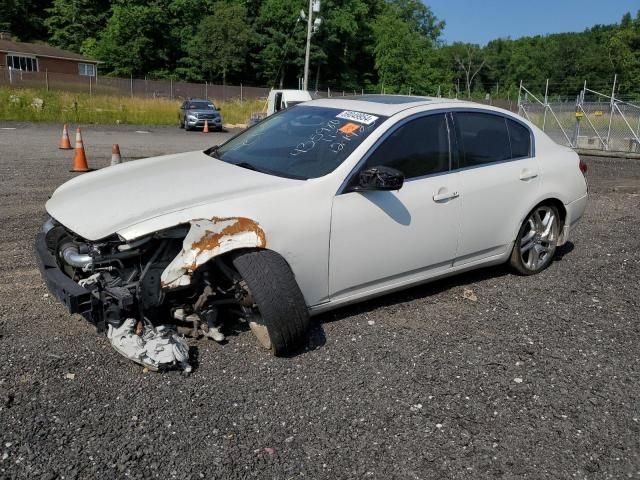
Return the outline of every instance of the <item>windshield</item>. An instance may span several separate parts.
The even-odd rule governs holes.
[[[206,102],[190,102],[187,107],[188,109],[199,110],[211,110],[215,109],[215,107],[212,103]]]
[[[232,139],[220,147],[210,151],[210,155],[223,161],[265,173],[291,178],[305,179],[316,178],[326,175],[339,166],[387,117],[370,115],[366,113],[330,108],[299,105],[271,116]]]

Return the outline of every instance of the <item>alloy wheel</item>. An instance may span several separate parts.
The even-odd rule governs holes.
[[[523,265],[530,271],[537,271],[542,269],[551,261],[556,249],[558,234],[558,220],[555,211],[549,206],[543,205],[535,209],[529,216],[525,222],[524,230],[521,236],[519,250]]]

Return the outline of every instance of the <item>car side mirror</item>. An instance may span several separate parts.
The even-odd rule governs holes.
[[[353,190],[360,191],[369,191],[373,190],[388,191],[398,190],[403,186],[404,180],[404,174],[398,170],[390,167],[382,166],[377,166],[375,167],[368,168],[360,172],[359,181],[359,185]]]

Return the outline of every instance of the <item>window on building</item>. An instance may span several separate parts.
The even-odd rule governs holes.
[[[13,54],[7,54],[7,65],[11,68],[24,71],[37,72],[38,70],[38,61],[34,56]]]
[[[95,76],[95,65],[93,64],[80,63],[78,64],[79,68],[79,75],[84,76]]]

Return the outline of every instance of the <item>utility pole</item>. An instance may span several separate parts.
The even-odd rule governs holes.
[[[305,60],[305,65],[303,86],[303,90],[308,90],[309,60],[310,62],[310,45],[313,23],[312,15],[313,13],[313,0],[309,0],[308,20],[307,31],[306,47]]]
[[[315,33],[321,22],[321,18],[316,18],[315,23],[313,17],[313,13],[319,13],[320,9],[320,0],[309,0],[309,5],[307,23],[307,35],[306,44],[305,61],[303,85],[303,90],[308,91],[309,75],[310,52],[311,38],[312,34]],[[303,11],[300,15],[304,18]]]

